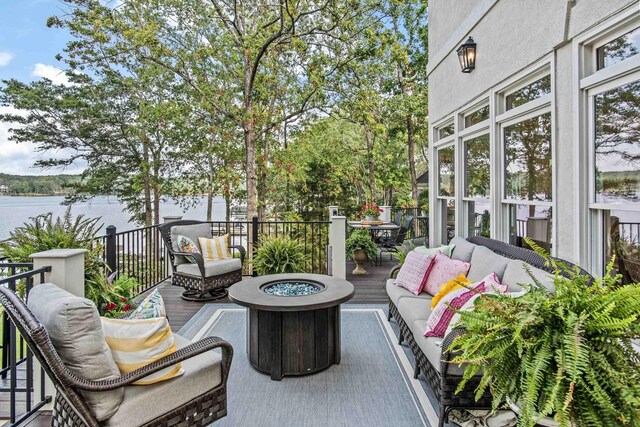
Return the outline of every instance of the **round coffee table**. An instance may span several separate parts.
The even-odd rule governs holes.
[[[284,375],[303,375],[317,372],[340,362],[340,304],[352,298],[354,294],[354,286],[348,281],[331,276],[299,273],[262,276],[243,280],[229,287],[229,299],[238,304],[247,307],[247,352],[251,365],[260,371],[271,375],[271,380],[281,380]],[[311,293],[303,295],[289,295],[297,293]]]

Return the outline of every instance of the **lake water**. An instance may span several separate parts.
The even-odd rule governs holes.
[[[28,218],[52,212],[55,217],[63,215],[67,207],[61,204],[65,197],[60,196],[44,196],[40,197],[18,196],[0,196],[0,241],[9,237],[9,232],[26,222],[30,222]],[[88,202],[73,204],[71,213],[74,217],[82,213],[89,218],[101,217],[99,223],[103,226],[99,234],[105,233],[106,226],[115,225],[118,231],[123,231],[138,228],[138,225],[128,222],[130,216],[128,212],[123,211],[124,207],[115,197],[98,197]],[[206,198],[202,197],[197,206],[191,207],[186,210],[177,205],[175,201],[168,201],[161,204],[160,216],[181,216],[185,219],[191,219],[206,220]],[[225,203],[223,197],[215,197],[213,205],[213,220],[225,220]]]

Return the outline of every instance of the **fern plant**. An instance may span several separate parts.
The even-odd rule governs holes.
[[[279,236],[264,236],[260,239],[257,252],[252,263],[253,267],[259,275],[288,273],[305,272],[309,258],[305,253],[304,244],[298,239],[292,238],[286,234]]]
[[[550,259],[532,242],[528,242],[555,270],[554,280],[555,292],[551,293],[529,272],[532,284],[521,284],[528,291],[522,296],[515,298],[505,295],[484,295],[479,298],[473,311],[462,311],[460,325],[468,332],[455,340],[451,351],[459,352],[454,362],[467,363],[463,378],[458,390],[473,376],[481,372],[482,378],[475,397],[480,397],[488,388],[493,396],[493,410],[499,408],[508,399],[518,403],[521,411],[518,426],[530,427],[543,417],[552,416],[562,426],[640,426],[640,355],[634,351],[631,341],[640,337],[640,284],[620,286],[620,276],[611,276],[613,261],[608,265],[606,276],[591,282],[577,270]]]
[[[358,250],[363,250],[366,254],[368,259],[371,260],[376,259],[378,252],[378,247],[373,241],[368,230],[363,229],[352,231],[349,237],[346,239],[345,244],[346,255],[349,257],[353,256],[353,253]]]

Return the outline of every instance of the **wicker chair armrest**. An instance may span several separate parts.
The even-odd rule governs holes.
[[[398,266],[394,266],[389,273],[387,279],[396,278],[399,271],[400,271],[401,265],[396,265]]]
[[[241,245],[232,245],[228,247],[230,248],[228,249],[235,249],[239,251],[240,252],[240,256],[241,264],[244,265],[245,256],[246,252],[245,248]]]
[[[173,255],[177,255],[182,256],[187,258],[191,258],[195,260],[203,277],[205,275],[204,260],[201,253],[196,253],[178,252],[172,251]]]
[[[448,334],[444,338],[442,344],[442,351],[440,371],[443,378],[447,375],[449,365],[451,365],[451,361],[455,358],[456,354],[451,351],[450,349],[454,341],[459,337],[467,333],[467,329],[460,327],[456,327]]]
[[[149,375],[188,359],[220,347],[222,351],[222,383],[225,384],[228,378],[230,368],[233,356],[233,349],[230,343],[218,337],[207,337],[178,350],[170,355],[164,357],[156,361],[117,378],[97,381],[88,380],[77,376],[69,372],[62,380],[68,386],[87,391],[107,391],[112,390],[129,385]]]

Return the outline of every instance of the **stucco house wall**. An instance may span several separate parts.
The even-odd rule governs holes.
[[[583,233],[587,219],[585,195],[580,192],[578,165],[585,158],[578,152],[584,148],[576,141],[575,116],[576,97],[579,74],[572,39],[626,9],[639,7],[638,0],[578,0],[572,1],[550,0],[431,0],[429,22],[429,119],[431,128],[430,155],[434,160],[436,152],[433,146],[434,125],[477,98],[543,58],[550,58],[554,99],[552,103],[555,140],[553,163],[556,184],[554,193],[555,255],[585,265],[588,254],[584,247],[590,243]],[[471,35],[477,44],[476,69],[470,73],[462,73],[455,50]],[[430,167],[431,198],[430,205],[436,207],[438,172],[435,167]],[[431,214],[430,223],[432,245],[437,244],[436,222],[441,221]]]

